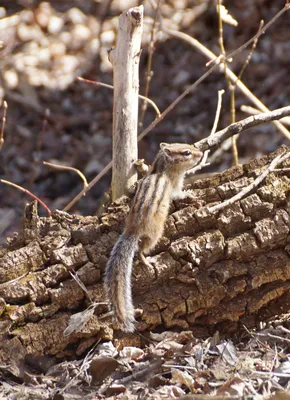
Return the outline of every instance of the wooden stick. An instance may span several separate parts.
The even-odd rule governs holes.
[[[113,131],[113,157],[112,180],[112,199],[115,200],[124,194],[137,180],[137,172],[133,165],[138,157],[137,137],[138,121],[138,101],[139,79],[139,60],[141,52],[141,41],[143,26],[143,6],[139,6],[130,9],[122,13],[119,19],[119,24],[116,47],[109,52],[109,58],[113,65],[114,85]]]

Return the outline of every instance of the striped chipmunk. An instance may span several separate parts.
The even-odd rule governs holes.
[[[183,196],[182,190],[185,172],[195,166],[202,157],[202,152],[198,150],[192,145],[180,144],[176,143],[172,144],[161,143],[159,151],[153,163],[149,174],[140,181],[127,218],[124,230],[113,248],[106,266],[105,277],[105,286],[108,299],[112,305],[115,316],[122,330],[128,332],[133,332],[135,320],[131,289],[131,278],[134,254],[139,249],[139,257],[145,265],[149,265],[144,255],[153,249],[163,234],[164,226],[168,213],[171,200]]]

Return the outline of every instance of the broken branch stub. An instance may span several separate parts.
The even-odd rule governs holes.
[[[113,160],[112,183],[112,199],[115,200],[124,194],[128,188],[136,182],[137,178],[137,173],[133,165],[137,158],[137,138],[138,116],[139,63],[141,50],[141,40],[143,28],[143,6],[131,8],[127,11],[123,12],[119,18],[119,24],[116,47],[109,52],[109,58],[113,66],[114,84],[113,128]]]

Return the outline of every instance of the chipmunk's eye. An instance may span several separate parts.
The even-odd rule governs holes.
[[[192,154],[190,150],[185,150],[183,153],[184,156],[188,156]]]

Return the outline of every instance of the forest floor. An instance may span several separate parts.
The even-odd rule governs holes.
[[[0,62],[0,105],[5,99],[8,104],[3,146],[0,155],[0,178],[17,184],[29,190],[43,200],[51,210],[62,209],[82,190],[82,182],[74,172],[53,169],[43,165],[43,161],[70,166],[81,170],[90,182],[111,160],[111,141],[113,92],[109,89],[76,80],[80,76],[94,81],[112,84],[112,68],[107,56],[107,50],[114,46],[119,14],[130,7],[138,4],[137,0],[92,1],[68,0],[44,2],[34,0],[2,1],[0,7],[0,39],[2,43]],[[263,331],[245,331],[231,338],[220,338],[218,334],[211,338],[195,339],[189,332],[152,334],[146,349],[130,348],[118,349],[112,343],[100,345],[83,360],[68,360],[60,364],[32,361],[27,363],[24,382],[8,377],[0,384],[0,398],[22,399],[103,398],[110,396],[121,398],[182,398],[187,394],[237,398],[267,398],[278,390],[288,389],[290,373],[288,322],[287,318],[262,325]],[[226,89],[218,129],[230,124],[230,96],[224,76],[217,70],[184,99],[140,142],[139,157],[150,163],[157,152],[160,142],[182,142],[193,143],[207,136],[212,128],[217,104],[217,90]],[[281,16],[260,39],[241,80],[271,111],[290,104],[290,10]],[[207,70],[205,57],[187,43],[156,30],[149,95],[162,111]],[[197,39],[215,54],[219,55],[217,11],[212,0],[173,0],[159,2],[164,27],[184,32]],[[224,43],[227,52],[232,52],[258,32],[260,20],[270,21],[285,4],[283,0],[234,0],[224,2],[229,12],[238,22],[237,28],[224,23]],[[23,210],[30,197],[10,186],[0,183],[0,244],[5,246],[7,237],[20,230]],[[287,141],[271,123],[242,134],[238,142],[241,163],[272,151]],[[93,215],[99,212],[110,183],[110,174],[106,174],[70,211],[84,215]],[[140,69],[140,94],[144,93],[150,38],[155,12],[148,1],[145,5],[145,20]],[[228,169],[233,163],[231,149],[223,154],[205,171],[214,172]],[[235,56],[229,66],[238,75],[250,49],[244,49]],[[253,105],[237,88],[236,93],[236,120],[247,117],[240,109],[241,105]],[[146,111],[140,133],[155,117],[155,111],[149,106]]]

